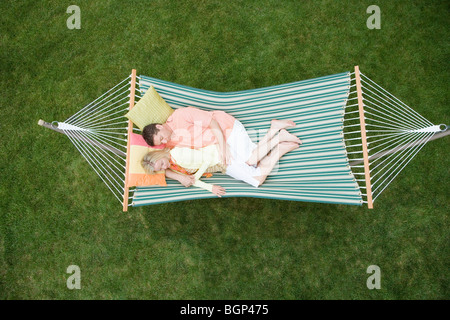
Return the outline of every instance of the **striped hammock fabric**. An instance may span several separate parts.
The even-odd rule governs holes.
[[[174,108],[193,106],[203,110],[222,110],[240,120],[255,143],[265,135],[272,119],[293,119],[297,126],[288,130],[299,137],[303,143],[300,148],[290,152],[282,158],[262,186],[255,188],[245,183],[219,173],[208,179],[209,183],[220,185],[226,188],[227,194],[223,197],[253,197],[305,201],[359,205],[363,203],[360,190],[348,162],[343,133],[344,112],[350,88],[350,72],[264,88],[226,93],[203,90],[168,82],[145,76],[140,76],[139,85],[142,96],[151,85]],[[168,187],[136,187],[131,205],[137,206],[167,202],[217,197],[208,191],[194,187],[186,188],[176,181],[168,181]]]

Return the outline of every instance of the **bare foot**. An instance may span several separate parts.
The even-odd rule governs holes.
[[[270,129],[275,130],[279,130],[291,127],[294,127],[296,124],[291,120],[278,120],[274,119],[272,120],[271,121],[271,125]]]
[[[280,143],[283,142],[292,142],[300,144],[302,143],[300,139],[296,136],[290,133],[284,129],[281,129],[279,135]]]
[[[283,154],[296,149],[299,148],[299,144],[294,142],[280,142],[279,146],[280,150]]]
[[[280,142],[277,146],[278,157],[280,158],[287,153],[296,149],[299,148],[300,145],[298,143],[292,142]]]

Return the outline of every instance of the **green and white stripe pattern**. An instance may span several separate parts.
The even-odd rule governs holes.
[[[144,76],[138,77],[141,97],[152,84],[171,107],[178,108],[193,106],[203,110],[222,110],[240,120],[255,143],[265,135],[272,119],[292,119],[298,126],[287,130],[301,138],[303,144],[297,149],[283,156],[263,185],[257,188],[217,172],[213,177],[204,181],[223,186],[227,193],[224,197],[251,197],[328,203],[362,205],[363,201],[360,190],[350,167],[343,135],[343,125],[345,109],[350,89],[350,72],[328,76],[263,88],[233,92],[217,92],[199,89]],[[217,197],[203,189],[192,187],[186,188],[176,181],[168,179],[168,186],[136,187],[132,199],[132,206],[137,206],[177,201]]]

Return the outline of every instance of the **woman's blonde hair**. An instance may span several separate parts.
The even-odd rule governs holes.
[[[143,158],[141,162],[142,167],[144,168],[145,172],[149,174],[153,174],[154,172],[154,163],[159,160],[165,157],[169,157],[170,159],[169,149],[165,148],[165,149],[158,150],[154,150],[147,153]]]

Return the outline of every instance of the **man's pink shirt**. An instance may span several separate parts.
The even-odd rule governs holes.
[[[225,140],[227,140],[233,128],[236,119],[232,116],[222,111],[205,111],[192,107],[186,107],[175,110],[165,123],[172,129],[173,133],[171,140],[166,146],[170,148],[176,147],[190,147],[196,149],[208,146],[217,143],[217,140],[209,126],[213,118],[216,122],[217,121],[222,130]]]

